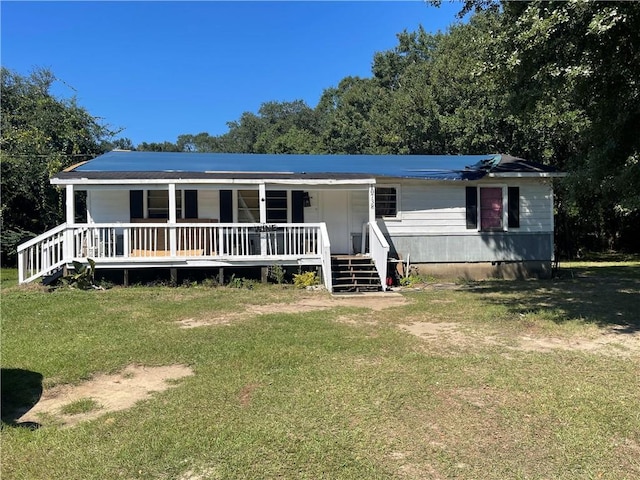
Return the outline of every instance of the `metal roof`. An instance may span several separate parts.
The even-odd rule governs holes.
[[[59,173],[53,178],[59,180],[83,178],[107,179],[132,178],[267,178],[366,178],[385,177],[448,180],[478,179],[491,172],[518,172],[527,173],[556,172],[552,168],[505,155],[492,154],[482,155],[308,155],[286,154],[248,154],[165,152],[143,152],[114,150]]]

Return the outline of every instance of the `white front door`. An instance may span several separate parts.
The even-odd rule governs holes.
[[[349,217],[350,205],[349,191],[335,190],[327,190],[322,192],[321,213],[321,217],[320,221],[326,224],[331,245],[331,254],[350,254],[352,250],[351,245],[351,241]]]

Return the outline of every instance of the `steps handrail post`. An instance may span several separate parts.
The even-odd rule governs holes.
[[[325,287],[331,293],[333,288],[332,283],[331,258],[331,250],[330,241],[325,223],[324,222],[320,224],[320,238],[322,261],[322,268]]]
[[[18,279],[20,284],[24,283],[25,277],[25,264],[24,266],[25,258],[25,250],[22,250],[17,252],[18,260]]]
[[[386,291],[387,264],[388,260],[388,254],[390,247],[384,236],[378,226],[375,222],[369,222],[369,249],[380,278],[381,285],[383,291]]]
[[[63,236],[64,240],[64,249],[63,247],[64,255],[64,259],[65,263],[69,263],[74,257],[74,232],[72,226],[67,225]]]

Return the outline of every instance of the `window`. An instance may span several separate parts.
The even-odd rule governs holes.
[[[375,187],[375,214],[377,218],[386,217],[393,217],[397,216],[397,187]]]
[[[238,190],[238,222],[243,223],[260,223],[260,213],[259,190]],[[266,207],[267,217],[265,221],[275,223],[286,223],[288,220],[288,194],[286,190],[279,190],[275,191],[266,191]]]
[[[256,223],[260,222],[259,193],[257,189],[255,190],[238,190],[238,222],[243,223]]]
[[[169,194],[168,190],[147,190],[147,206],[148,218],[167,219],[169,218]],[[176,218],[182,218],[182,190],[176,190]]]
[[[466,229],[477,229],[479,220],[481,231],[503,231],[509,228],[520,228],[520,217],[519,206],[520,200],[519,187],[510,187],[506,188],[500,187],[480,187],[478,192],[478,187],[466,187]]]

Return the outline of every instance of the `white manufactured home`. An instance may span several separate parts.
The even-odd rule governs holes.
[[[439,156],[371,155],[279,155],[171,153],[113,151],[54,175],[50,182],[66,190],[66,223],[19,246],[19,276],[22,283],[46,276],[74,262],[94,258],[97,269],[114,269],[203,267],[216,268],[251,266],[318,266],[328,290],[372,288],[386,289],[389,259],[408,260],[425,272],[467,274],[504,268],[523,274],[549,275],[554,252],[553,178],[563,175],[552,168],[505,155]],[[86,196],[86,213],[74,211],[78,195]]]

